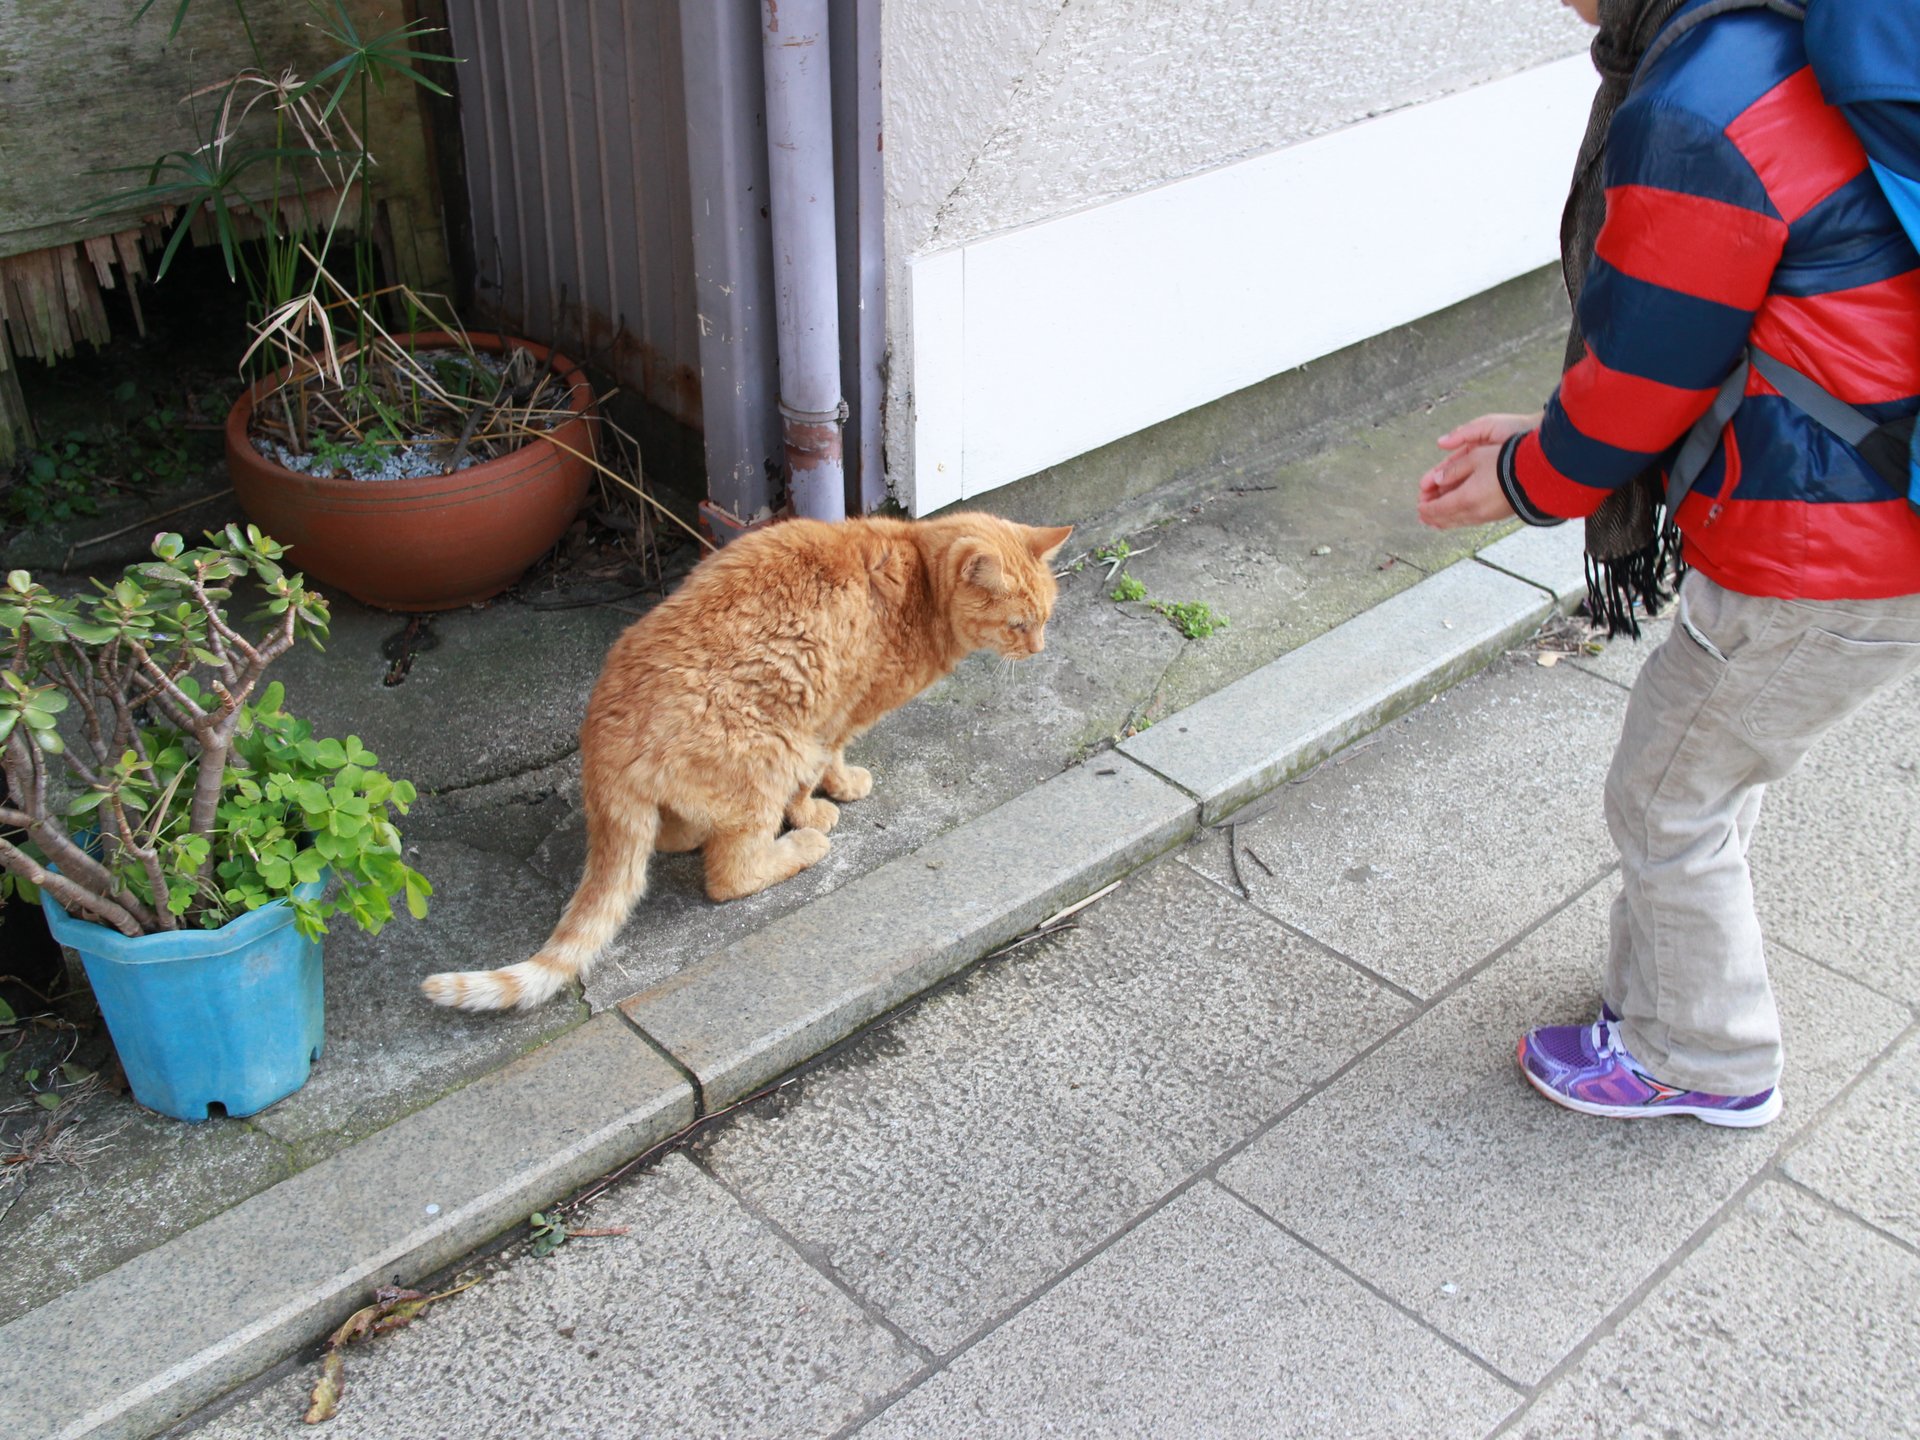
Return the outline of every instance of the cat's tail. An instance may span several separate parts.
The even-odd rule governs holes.
[[[528,1009],[548,999],[577,978],[584,978],[606,943],[617,933],[645,891],[647,866],[659,828],[659,810],[650,805],[596,807],[588,804],[588,852],[585,872],[552,935],[532,959],[492,971],[453,972],[431,975],[422,982],[422,991],[437,1004],[471,1010]]]

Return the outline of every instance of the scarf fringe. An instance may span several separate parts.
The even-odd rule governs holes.
[[[1663,518],[1649,544],[1626,555],[1603,560],[1590,554],[1584,558],[1587,589],[1586,613],[1593,622],[1605,625],[1609,639],[1625,634],[1636,640],[1642,637],[1637,611],[1650,618],[1660,613],[1676,593],[1687,568],[1681,556],[1681,536],[1676,526]]]

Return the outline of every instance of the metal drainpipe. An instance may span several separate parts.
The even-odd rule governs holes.
[[[827,42],[828,0],[762,0],[780,401],[792,510],[799,516],[836,521],[846,516],[842,433],[848,411],[841,392],[833,170],[831,82]]]

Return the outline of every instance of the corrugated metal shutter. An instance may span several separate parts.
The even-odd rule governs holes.
[[[604,364],[622,384],[688,426],[702,424],[698,319],[695,313],[687,151],[677,5],[664,0],[445,0],[453,47],[464,62],[459,75],[462,138],[472,213],[476,306],[505,328]]]

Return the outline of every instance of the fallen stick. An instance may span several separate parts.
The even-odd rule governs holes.
[[[63,572],[71,562],[76,552],[140,529],[154,522],[196,507],[231,492],[225,489],[209,493],[198,498],[147,516],[112,532],[75,542],[68,549],[62,565]]]

